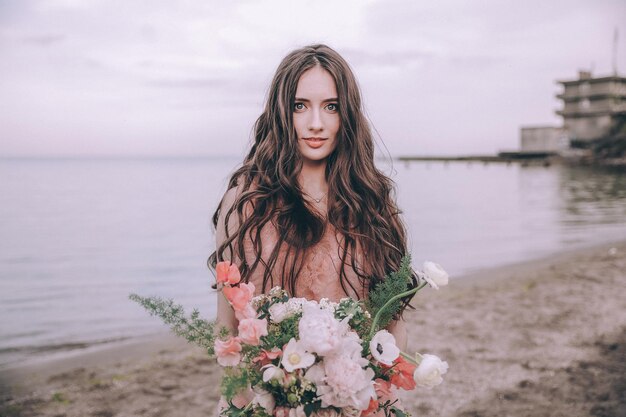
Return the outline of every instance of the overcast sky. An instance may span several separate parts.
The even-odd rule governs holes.
[[[22,0],[0,0],[0,156],[37,155],[226,155],[241,156],[249,144],[251,126],[260,113],[268,84],[281,58],[296,47],[321,42],[338,50],[351,64],[361,84],[368,115],[390,154],[438,155],[491,153],[518,148],[520,125],[560,125],[560,120],[553,112],[559,107],[557,79],[576,79],[578,69],[592,69],[596,75],[610,75],[614,28],[619,28],[618,68],[623,76],[626,72],[626,0],[439,1],[320,1]]]

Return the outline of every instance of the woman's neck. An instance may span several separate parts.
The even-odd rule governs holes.
[[[325,175],[326,166],[326,162],[314,165],[310,164],[304,164],[298,178],[299,184],[303,192],[316,199],[320,198],[326,194],[328,190],[328,187]]]

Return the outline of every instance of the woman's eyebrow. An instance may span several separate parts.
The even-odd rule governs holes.
[[[322,101],[322,103],[330,102],[334,101],[338,101],[338,98],[334,97],[335,98],[329,98]],[[296,97],[295,100],[297,101],[310,102],[310,100],[309,99]]]

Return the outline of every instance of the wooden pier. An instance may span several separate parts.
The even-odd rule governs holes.
[[[396,159],[407,162],[414,161],[447,162],[471,162],[494,163],[519,163],[524,166],[531,165],[539,165],[548,166],[554,161],[555,157],[558,158],[555,153],[541,152],[501,152],[496,155],[479,155],[457,156],[401,156]]]
[[[540,162],[547,161],[554,157],[555,153],[539,152],[501,152],[496,155],[479,155],[457,156],[400,156],[396,159],[403,161],[439,161],[443,162],[460,161],[493,162],[503,162],[507,163],[514,162],[531,162],[529,161]]]

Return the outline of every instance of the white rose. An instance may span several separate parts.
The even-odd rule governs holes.
[[[377,361],[386,365],[391,366],[396,358],[397,359],[400,354],[400,350],[396,345],[396,341],[394,336],[386,330],[381,330],[375,334],[369,345],[371,354]]]
[[[430,261],[426,261],[423,265],[424,278],[434,289],[439,289],[439,286],[444,286],[448,284],[448,273],[438,264]]]
[[[277,303],[272,305],[269,309],[270,316],[270,320],[275,323],[279,323],[290,316],[290,311],[287,304],[283,303]]]
[[[424,354],[419,365],[414,372],[413,378],[417,385],[418,386],[430,389],[435,386],[440,384],[443,380],[442,375],[446,373],[448,369],[448,363],[442,360],[437,356],[429,354]]]
[[[253,390],[255,395],[252,401],[253,404],[257,404],[266,410],[270,414],[272,413],[275,407],[275,399],[271,393],[260,388],[255,387]]]

